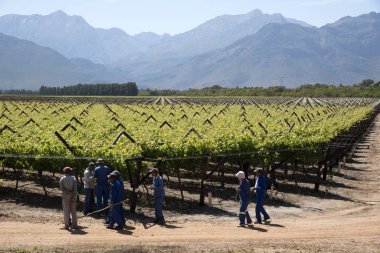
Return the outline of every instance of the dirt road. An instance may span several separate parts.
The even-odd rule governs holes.
[[[378,116],[373,129],[358,149],[353,160],[343,172],[344,176],[339,179],[339,183],[346,186],[338,190],[339,198],[320,198],[310,197],[300,203],[300,208],[285,207],[277,208],[273,207],[267,208],[273,219],[270,224],[255,225],[247,228],[237,227],[237,217],[218,217],[205,214],[193,216],[189,215],[170,215],[166,226],[128,222],[128,229],[120,232],[114,230],[107,230],[100,220],[89,218],[80,219],[81,228],[75,231],[67,231],[62,229],[60,212],[37,208],[13,210],[4,206],[0,207],[0,251],[7,252],[27,250],[38,252],[42,251],[69,252],[83,251],[88,252],[123,252],[127,251],[134,252],[206,252],[210,251],[235,252],[380,252],[380,117]],[[18,219],[11,219],[10,213],[17,214]],[[36,222],[32,220],[36,215],[40,217]],[[250,208],[252,214],[254,204]]]

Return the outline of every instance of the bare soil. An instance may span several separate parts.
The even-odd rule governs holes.
[[[59,193],[55,186],[55,181],[48,189],[49,195],[45,198],[41,187],[26,180],[20,182],[20,186],[28,184],[15,193],[12,189],[14,181],[9,178],[3,180],[0,190],[0,252],[184,252],[380,252],[380,116],[378,116],[371,132],[359,146],[351,160],[325,184],[321,186],[321,192],[317,194],[312,192],[312,184],[293,183],[289,181],[283,182],[284,187],[273,194],[273,200],[267,201],[267,210],[272,218],[272,222],[267,224],[258,224],[245,228],[237,227],[238,221],[237,215],[239,206],[233,196],[223,199],[217,194],[213,200],[214,206],[201,208],[197,206],[198,194],[189,191],[185,192],[185,202],[175,201],[179,192],[168,187],[165,212],[167,221],[166,225],[156,225],[152,223],[153,211],[148,204],[141,207],[136,215],[127,215],[127,229],[121,231],[104,229],[103,219],[84,217],[79,218],[80,229],[68,231],[63,229],[63,214],[61,210]],[[250,204],[249,209],[254,216],[254,204]],[[297,189],[289,192],[288,188]]]

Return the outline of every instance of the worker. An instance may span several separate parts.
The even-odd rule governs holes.
[[[264,217],[264,221],[266,222],[270,220],[270,218],[263,206],[266,194],[266,179],[263,172],[263,169],[259,167],[255,169],[256,180],[255,183],[255,187],[251,188],[252,191],[253,189],[256,193],[256,206],[255,210],[256,214],[256,219],[255,223],[261,224],[262,223],[261,214],[262,213]]]
[[[64,215],[64,229],[76,229],[78,224],[77,225],[76,205],[77,199],[76,201],[77,189],[77,182],[73,174],[73,169],[69,167],[65,167],[63,170],[63,175],[59,181],[60,190],[62,191],[62,203]],[[70,220],[71,217],[71,222]]]
[[[119,172],[116,170],[115,169],[112,173],[116,174],[116,179],[120,184],[120,191],[121,201],[124,201],[125,199],[125,194],[124,183],[121,177]],[[120,214],[121,220],[122,218],[122,223],[125,224],[125,215],[123,205],[123,203],[120,203],[120,209],[119,207]]]
[[[163,203],[165,195],[163,178],[159,175],[159,171],[157,168],[153,168],[149,170],[149,172],[153,179],[153,184],[149,187],[154,190],[154,202],[155,214],[155,218],[154,222],[157,223],[162,224],[166,223],[163,214]]]
[[[91,162],[90,162],[84,173],[83,181],[84,181],[85,200],[85,204],[83,214],[86,215],[91,212],[93,211],[94,201],[95,180],[94,175],[95,163]]]
[[[250,216],[248,211],[248,207],[250,200],[250,187],[249,182],[244,171],[239,171],[236,175],[239,181],[239,185],[236,188],[239,194],[240,200],[240,205],[239,218],[240,222],[239,226],[240,226],[244,227],[245,225],[246,220],[248,225],[252,224],[252,220]]]
[[[110,173],[110,175],[108,176],[110,184],[111,184],[110,197],[110,206],[111,206],[110,210],[109,223],[107,227],[105,228],[109,229],[113,229],[115,222],[118,226],[115,228],[119,230],[123,229],[124,223],[123,225],[122,220],[120,216],[120,208],[121,196],[120,194],[121,190],[121,186],[118,180],[117,179],[117,175],[114,173]]]
[[[109,190],[108,179],[108,175],[110,174],[110,170],[104,163],[103,159],[100,157],[97,161],[97,166],[94,171],[94,177],[96,180],[96,186],[95,190],[96,192],[97,206],[97,210],[99,210],[106,207],[108,203]]]

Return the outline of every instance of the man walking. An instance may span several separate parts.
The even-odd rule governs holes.
[[[158,168],[154,168],[149,171],[153,178],[153,183],[151,187],[154,191],[154,197],[155,217],[155,223],[159,223],[161,224],[165,223],[165,220],[163,214],[163,203],[165,195],[164,189],[164,185],[162,177],[159,174]]]
[[[268,221],[270,218],[263,206],[266,194],[266,179],[264,175],[263,174],[263,169],[258,167],[255,171],[256,179],[255,187],[254,187],[250,190],[255,190],[256,194],[256,206],[255,210],[256,214],[256,223],[262,224],[260,223],[262,223],[261,214],[261,212],[264,216],[264,221]]]
[[[99,158],[97,161],[97,166],[94,171],[94,177],[96,180],[96,187],[95,189],[97,201],[97,210],[104,208],[108,205],[109,186],[108,185],[108,176],[110,173],[110,169],[106,166],[105,165],[103,159]]]
[[[60,188],[62,192],[62,202],[64,214],[64,219],[65,229],[69,229],[70,227],[74,230],[77,226],[76,203],[77,187],[77,182],[74,176],[73,175],[73,169],[69,167],[65,167],[63,170],[64,175],[62,177],[59,182]],[[70,221],[70,215],[71,217],[71,224]]]
[[[84,179],[83,177],[84,184],[85,198],[84,215],[86,215],[91,212],[93,211],[94,201],[95,180],[93,173],[95,168],[95,164],[92,162],[90,162],[84,173]]]
[[[239,180],[239,185],[237,186],[237,190],[239,194],[240,200],[240,209],[239,216],[240,224],[238,224],[242,227],[245,226],[245,221],[246,219],[248,225],[252,224],[252,221],[248,211],[248,207],[250,200],[250,187],[249,182],[244,171],[239,171],[236,175],[236,176]]]

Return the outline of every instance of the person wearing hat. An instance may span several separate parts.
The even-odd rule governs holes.
[[[116,175],[116,179],[120,184],[120,189],[119,187],[121,199],[120,201],[124,201],[125,200],[124,183],[121,177],[119,172],[116,170],[115,170],[110,174],[114,173]],[[125,214],[124,212],[123,203],[120,203],[119,206],[120,216],[122,220],[122,223],[125,224]],[[109,214],[107,219],[105,223],[108,224],[109,224],[110,218],[110,214]]]
[[[239,194],[240,200],[240,209],[239,214],[240,226],[245,226],[245,221],[247,221],[247,224],[252,224],[252,220],[250,216],[248,211],[248,207],[250,200],[250,185],[248,179],[247,179],[244,171],[239,171],[236,175],[239,181],[239,185],[237,186],[237,190]]]
[[[256,223],[262,224],[261,213],[262,213],[264,217],[264,221],[268,221],[270,218],[263,205],[265,199],[266,193],[266,179],[264,175],[263,170],[262,168],[256,168],[255,171],[256,178],[255,187],[251,188],[256,192],[256,206],[255,210],[256,216]]]
[[[107,229],[113,229],[115,223],[117,223],[117,225],[116,229],[123,229],[124,223],[123,225],[122,220],[120,216],[120,204],[117,204],[122,201],[121,195],[120,194],[120,190],[121,186],[118,180],[117,181],[117,176],[115,173],[111,173],[108,177],[111,185],[110,196],[110,201],[111,209],[110,207],[109,225],[108,223]]]
[[[84,182],[85,200],[85,204],[83,213],[86,215],[91,212],[93,211],[94,201],[94,200],[95,180],[93,174],[95,167],[95,163],[91,162],[90,162],[84,173],[83,182]]]
[[[65,229],[69,229],[70,227],[74,230],[77,226],[76,204],[77,200],[76,201],[77,189],[77,182],[74,176],[73,175],[73,169],[69,167],[65,167],[63,170],[64,175],[63,175],[59,181],[60,189],[62,192],[62,202],[64,215],[64,219]],[[70,222],[70,215],[71,217],[71,225]]]
[[[149,172],[153,178],[153,183],[150,188],[153,189],[154,193],[154,197],[155,217],[155,223],[165,223],[165,220],[163,214],[163,203],[165,195],[163,178],[159,175],[159,172],[157,168],[154,168],[149,170]]]
[[[94,177],[96,180],[96,186],[95,190],[96,194],[97,210],[99,210],[106,207],[108,204],[109,189],[108,182],[108,175],[110,175],[110,170],[104,163],[103,159],[99,158],[97,161],[97,166],[94,171]]]

